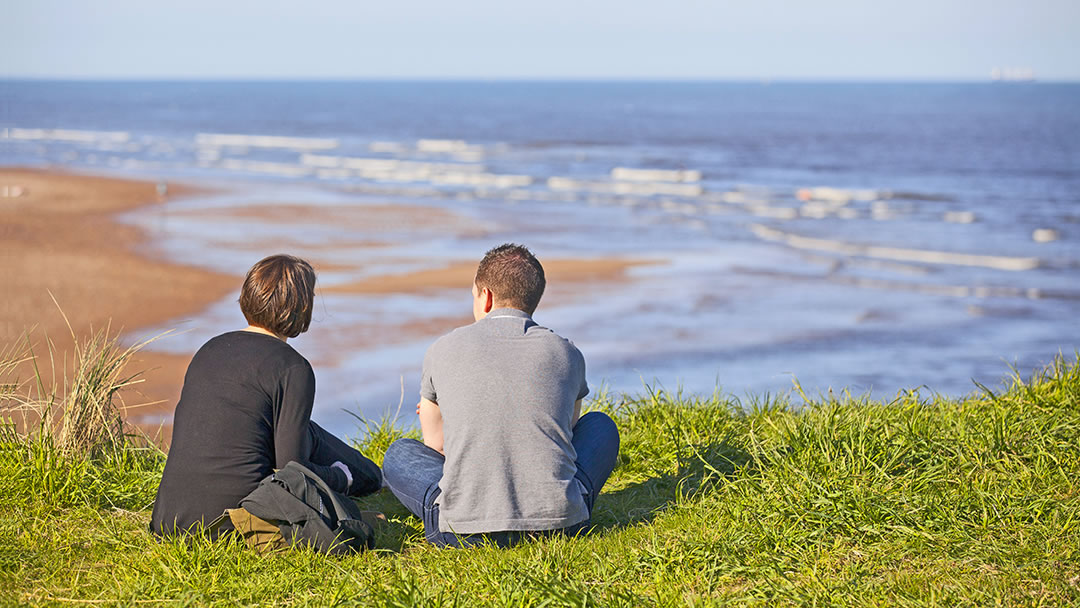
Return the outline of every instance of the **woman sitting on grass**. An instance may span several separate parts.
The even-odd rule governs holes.
[[[312,312],[316,275],[308,262],[289,255],[275,255],[259,261],[246,275],[239,302],[249,327],[212,338],[196,353],[187,370],[180,400],[176,406],[171,446],[153,509],[151,528],[154,533],[197,532],[251,492],[263,478],[292,460],[304,465],[324,479],[335,490],[358,497],[379,490],[383,481],[379,467],[361,454],[311,421],[316,380],[309,362],[285,342],[309,329]]]

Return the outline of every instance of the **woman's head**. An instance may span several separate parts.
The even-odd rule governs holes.
[[[293,338],[308,330],[311,321],[316,275],[311,265],[302,259],[289,255],[280,254],[267,257],[255,264],[248,272],[244,282],[239,300],[240,307],[248,323],[288,338]]]

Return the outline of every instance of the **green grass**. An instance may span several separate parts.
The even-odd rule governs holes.
[[[655,391],[634,399],[601,393],[589,406],[613,414],[623,434],[618,466],[597,502],[591,537],[539,539],[512,549],[439,550],[423,543],[420,523],[385,492],[360,501],[363,508],[385,511],[390,522],[380,530],[375,551],[337,559],[302,550],[258,557],[236,541],[160,541],[145,529],[165,455],[135,440],[88,452],[59,449],[47,432],[24,438],[6,427],[2,436],[4,575],[11,598],[23,604],[137,605],[436,605],[589,606],[776,605],[1078,605],[1080,597],[1080,359],[1055,362],[1025,381],[1015,374],[1000,387],[955,400],[906,393],[888,403],[841,396],[789,403],[789,396],[739,401],[727,395],[691,396]],[[408,433],[387,421],[362,424],[360,449],[378,461],[392,439]]]

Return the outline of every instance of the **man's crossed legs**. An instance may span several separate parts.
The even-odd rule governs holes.
[[[404,506],[423,521],[426,540],[438,546],[465,547],[490,542],[502,547],[510,546],[533,536],[556,533],[576,534],[589,528],[590,519],[565,529],[539,532],[503,531],[480,534],[461,535],[439,531],[439,507],[434,502],[441,492],[439,487],[445,459],[442,454],[413,439],[402,439],[390,445],[384,457],[383,474],[387,485]],[[600,412],[589,412],[582,416],[573,428],[572,444],[577,454],[575,478],[579,480],[585,489],[585,500],[591,518],[596,497],[616,465],[619,443],[618,429],[610,417]]]

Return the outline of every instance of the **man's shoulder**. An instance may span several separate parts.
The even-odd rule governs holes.
[[[564,351],[573,356],[582,357],[581,352],[573,342],[547,327],[531,321],[525,332],[525,340],[500,341],[500,348],[507,348],[529,350],[538,349]],[[429,347],[426,354],[427,359],[446,356],[455,356],[461,352],[463,347],[490,342],[492,336],[485,332],[479,322],[459,327],[438,338]]]
[[[557,351],[563,352],[572,357],[579,358],[583,358],[582,353],[570,339],[566,338],[549,328],[541,325],[534,325],[527,330],[527,336],[529,339],[529,343],[541,345],[541,348],[548,350],[548,352]]]
[[[432,346],[447,344],[451,344],[458,341],[471,339],[477,332],[476,323],[470,324],[458,327],[443,335],[436,339]]]
[[[475,324],[471,324],[459,327],[437,338],[428,348],[426,353],[427,357],[431,357],[448,350],[452,350],[464,343],[475,339]]]
[[[567,345],[571,347],[576,348],[571,340],[562,336],[554,330],[534,322],[534,324],[529,327],[527,331],[528,336],[543,340]]]

